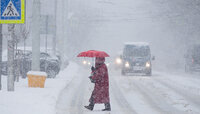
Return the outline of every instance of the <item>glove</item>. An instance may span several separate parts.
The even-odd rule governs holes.
[[[91,69],[92,73],[95,69],[95,67],[92,66]]]
[[[89,77],[89,78],[92,83],[95,83],[96,81],[92,79],[92,76]]]
[[[90,79],[92,79],[92,76],[87,77]]]

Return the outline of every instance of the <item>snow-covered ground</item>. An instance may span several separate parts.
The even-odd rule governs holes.
[[[110,77],[110,94],[112,111],[109,113],[118,114],[185,114],[196,114],[200,113],[200,88],[199,83],[200,79],[199,74],[188,74],[175,72],[175,73],[158,72],[154,71],[153,76],[149,77],[150,76],[122,76],[119,71],[112,70],[112,67],[109,73]],[[100,110],[104,108],[104,104],[96,104],[93,111],[89,111],[84,109],[84,105],[88,105],[88,100],[91,94],[94,85],[89,81],[88,77],[89,73],[89,69],[86,70],[81,68],[77,74],[71,82],[61,93],[58,100],[56,107],[56,114],[88,114],[92,113],[97,114],[107,113],[109,112],[103,112]]]
[[[57,36],[58,42],[57,46],[61,50],[62,54],[71,55],[76,55],[76,52],[92,49],[104,50],[110,54],[114,54],[122,48],[123,42],[130,42],[134,41],[150,42],[152,52],[156,57],[156,67],[164,71],[153,71],[152,77],[144,76],[122,76],[120,71],[109,70],[110,81],[110,94],[112,111],[109,113],[118,114],[200,114],[200,73],[188,74],[181,72],[164,72],[168,66],[168,71],[172,69],[183,67],[183,56],[187,45],[194,42],[199,42],[199,14],[199,9],[196,0],[179,0],[175,1],[159,0],[86,0],[58,0],[57,19]],[[90,69],[85,69],[72,62],[65,70],[61,71],[55,79],[46,79],[45,88],[28,88],[28,79],[20,79],[20,81],[15,83],[15,92],[7,92],[7,76],[2,77],[3,88],[0,92],[0,114],[73,114],[108,113],[99,111],[104,108],[103,104],[95,105],[94,111],[89,111],[84,109],[84,105],[88,105],[88,101],[94,85],[89,81]],[[41,0],[41,15],[53,14],[54,0]],[[32,9],[33,0],[27,0],[27,20],[28,26],[31,25]],[[31,45],[32,35],[27,40],[27,45]],[[3,52],[3,61],[7,60],[6,51]],[[8,35],[4,39],[4,46],[7,41]],[[46,37],[46,35],[42,35],[41,38]]]
[[[1,92],[0,90],[0,113],[3,114],[55,114],[55,107],[59,94],[66,85],[66,84],[70,82],[72,78],[78,71],[78,65],[72,62],[65,70],[61,71],[55,79],[46,79],[45,86],[45,88],[29,88],[28,85],[28,79],[20,79],[20,81],[19,82],[15,82],[15,91],[13,92],[8,92],[7,89],[7,78],[6,76],[2,76],[2,85],[3,87]]]
[[[178,73],[179,72],[172,73],[158,72],[154,71],[152,76],[131,76],[133,75],[126,76],[122,76],[119,71],[114,70],[113,71],[111,67],[109,71],[110,83],[110,95],[112,112],[108,113],[118,114],[200,114],[200,80],[199,73],[192,74]],[[15,92],[7,92],[6,87],[6,78],[7,77],[3,76],[3,89],[0,93],[0,110],[1,114],[88,114],[92,113],[97,114],[107,113],[109,112],[103,112],[100,110],[104,108],[104,104],[96,104],[93,111],[86,110],[84,106],[89,104],[88,100],[91,94],[94,85],[89,81],[88,77],[90,74],[90,69],[86,69],[70,61],[70,64],[65,70],[61,71],[59,75],[54,79],[47,79],[45,84],[45,88],[28,88],[28,83],[27,79],[20,79],[20,82],[15,83]]]

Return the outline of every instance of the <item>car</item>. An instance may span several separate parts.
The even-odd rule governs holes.
[[[92,63],[94,63],[89,60],[84,59],[82,62],[82,65],[85,66],[92,66]]]
[[[94,65],[94,57],[93,59],[91,58],[78,58],[77,61],[78,64],[84,68],[92,68],[90,67]]]
[[[122,54],[120,54],[123,52],[119,52],[121,53],[118,53],[113,57],[113,62],[112,60],[113,66],[113,68],[116,70],[120,70],[122,66]]]
[[[89,69],[93,66],[94,68],[95,64],[95,57],[93,58],[88,58],[78,59],[77,63],[78,61],[78,65],[79,64],[84,67],[84,68]],[[109,59],[107,57],[105,63],[108,68],[110,65]]]
[[[58,73],[59,73],[60,69],[60,61],[59,56],[53,57],[48,54],[49,53],[44,52],[40,52],[40,70],[46,72],[48,76],[48,78],[55,78]],[[31,70],[32,58],[32,52],[30,51],[17,50],[15,55],[16,57],[15,61],[14,59],[15,67],[16,67],[18,61],[20,68],[20,73],[24,79],[26,77],[26,73]],[[2,73],[3,75],[7,75],[7,61],[3,61],[2,64]],[[16,72],[15,70],[14,72]]]
[[[121,73],[122,75],[126,75],[128,73],[143,73],[149,76],[153,75],[152,74],[152,65],[151,60],[153,60],[155,59],[154,55],[151,59],[151,53],[149,44],[145,42],[131,42],[129,43],[125,43],[124,46],[122,55],[121,60],[122,58],[122,66]]]
[[[200,44],[196,44],[189,46],[185,54],[185,72],[200,72]]]

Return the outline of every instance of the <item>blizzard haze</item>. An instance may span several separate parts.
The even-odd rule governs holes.
[[[69,2],[73,5],[69,6],[68,13],[68,17],[70,13],[72,15],[69,23],[65,22],[66,28],[65,34],[66,40],[66,46],[72,47],[68,51],[70,55],[75,55],[79,52],[91,49],[103,50],[107,52],[112,56],[122,50],[124,42],[149,42],[151,47],[152,53],[156,58],[156,65],[159,64],[159,68],[164,67],[173,67],[175,68],[182,67],[183,63],[183,59],[186,47],[191,44],[196,43],[200,43],[199,36],[198,28],[199,24],[197,20],[199,19],[198,8],[198,1],[192,0],[193,1],[185,0],[168,1],[164,0],[148,0],[150,1],[142,0],[90,0],[84,1],[74,0]],[[67,25],[70,25],[71,29],[67,34]]]
[[[0,76],[0,80],[2,87],[0,90],[0,114],[103,114],[200,114],[200,52],[200,21],[200,0],[26,0],[26,24],[16,24],[13,30],[8,33],[8,24],[3,24],[3,51],[2,55],[3,61],[0,65],[2,68],[2,76]],[[106,58],[106,63],[102,60],[95,64],[95,68],[91,67],[95,63],[94,58],[81,57],[77,57],[78,53],[90,50],[97,50],[104,51],[111,56]],[[138,48],[132,51],[127,51],[130,56],[116,59],[122,52],[124,44],[133,42],[141,42],[142,46],[146,42],[150,45],[152,58],[150,58],[148,47],[142,48]],[[46,76],[44,85],[40,86],[45,88],[38,88],[37,83],[30,84],[28,73],[40,76],[42,74]],[[97,104],[93,107],[83,107],[88,106],[90,98],[99,98],[104,96],[102,104]],[[186,50],[199,43],[199,48],[189,51],[186,55]],[[28,51],[14,51],[13,43],[15,39],[15,48],[30,50]],[[92,92],[99,93],[99,95],[91,97]],[[13,38],[14,40],[8,42],[8,38]],[[43,72],[32,72],[36,69]],[[144,57],[138,57],[138,52]],[[15,59],[13,63],[9,64],[13,58]],[[102,86],[97,89],[97,84]],[[42,53],[39,54],[39,46]],[[92,111],[85,108],[93,108]],[[108,110],[104,113],[102,109]],[[153,56],[155,56],[155,60],[153,62]],[[132,52],[136,55],[131,56]],[[34,21],[38,19],[41,22]],[[42,83],[33,79],[33,81]],[[41,8],[39,12],[39,4]],[[38,45],[40,39],[40,46]],[[9,15],[15,15],[10,13]]]
[[[155,66],[164,70],[167,68],[179,68],[183,69],[185,51],[189,45],[193,44],[200,43],[199,34],[199,1],[195,0],[177,0],[173,1],[159,0],[119,0],[83,0],[85,1],[77,0],[57,0],[56,20],[57,28],[56,34],[57,40],[57,50],[64,52],[62,56],[71,59],[77,59],[76,56],[79,52],[93,49],[106,51],[113,57],[122,51],[124,42],[147,42],[150,44],[152,53],[156,58],[154,62]],[[50,15],[54,17],[55,13],[55,0],[41,0],[41,15]],[[27,7],[26,14],[26,25],[31,31],[32,5],[34,0],[30,0],[26,3]],[[41,47],[45,47],[45,38],[48,37],[48,47],[52,47],[52,34],[44,35],[46,34],[41,34]],[[31,46],[32,39],[32,35],[31,34],[26,42],[28,46]],[[6,40],[7,36],[5,36],[4,47],[6,50]],[[23,42],[21,42],[20,46],[23,46]]]
[[[61,0],[57,1],[56,19],[57,29],[56,33],[57,41],[57,50],[61,51],[64,57],[72,59],[77,59],[76,56],[79,52],[93,49],[106,51],[113,57],[122,51],[124,42],[147,42],[150,44],[152,53],[156,58],[154,62],[154,68],[159,68],[165,70],[168,68],[178,68],[183,69],[185,49],[192,44],[200,44],[199,33],[199,16],[200,18],[199,9],[199,1],[195,0],[177,0],[173,1],[159,0],[119,0],[67,0],[69,1]],[[52,15],[54,18],[55,12],[55,0],[41,0],[41,15]],[[27,7],[26,16],[26,25],[31,31],[32,5],[34,0],[30,0],[26,3]],[[52,34],[44,35],[46,34],[41,34],[41,47],[45,47],[45,38],[48,37],[48,47],[52,47]],[[32,35],[31,34],[26,42],[30,48],[32,40]],[[7,39],[8,36],[4,36],[4,49],[6,49]],[[21,42],[20,46],[23,46],[23,42]],[[8,28],[5,25],[5,30]]]

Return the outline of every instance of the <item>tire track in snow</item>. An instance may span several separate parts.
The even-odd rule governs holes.
[[[84,109],[83,111],[84,106],[83,104],[84,100],[86,85],[85,83],[87,78],[81,75],[80,77],[80,74],[78,78],[77,76],[77,81],[76,80],[74,80],[79,83],[77,87],[76,86],[76,91],[72,91],[74,92],[73,95],[72,99],[70,103],[70,107],[74,108],[72,109],[74,110],[70,110],[71,114],[84,114]],[[81,79],[78,79],[79,78],[81,77]]]
[[[115,80],[115,79],[112,78],[112,82],[110,83],[111,85],[111,89],[114,91],[112,91],[114,96],[116,100],[120,106],[119,106],[122,112],[125,112],[122,114],[126,113],[127,114],[137,114],[137,112],[131,108],[131,107],[125,98],[120,90],[120,89],[117,84]]]
[[[67,113],[66,107],[67,109],[67,102],[69,101],[64,102],[63,99],[64,98],[66,97],[63,97],[68,95],[66,95],[70,90],[69,89],[71,88],[68,88],[72,85],[77,76],[74,76],[70,82],[64,87],[66,88],[63,88],[63,89],[60,93],[58,97],[58,99],[56,103],[56,114],[63,114]]]
[[[131,86],[133,90],[133,88],[137,89],[138,93],[139,91],[143,97],[147,102],[149,105],[150,103],[150,107],[151,107],[157,111],[159,112],[157,113],[171,114],[175,113],[176,114],[182,114],[185,112],[180,111],[174,107],[172,106],[170,105],[172,104],[167,103],[161,95],[157,94],[156,93],[152,91],[152,88],[150,89],[144,85],[142,81],[139,84],[138,80],[133,80],[135,81],[131,82]],[[131,80],[132,79],[128,79],[130,83]]]
[[[160,77],[160,76],[165,77],[170,80],[172,81],[174,81],[170,79],[174,79],[174,77],[183,79],[188,82],[191,83],[195,84],[196,85],[200,86],[200,82],[199,84],[200,80],[200,79],[199,75],[189,74],[178,74],[180,73],[176,74],[171,74],[167,73],[169,74],[164,73],[164,76],[163,73],[159,72],[156,72],[156,75]]]
[[[86,77],[82,76],[78,75],[80,74],[76,74],[73,78],[66,86],[62,91],[59,96],[59,98],[56,105],[56,114],[83,114],[83,98],[85,87],[85,83],[84,85],[85,80],[84,78]]]
[[[172,84],[172,83],[165,82],[159,79],[155,79],[156,81],[172,90],[178,94],[182,96],[188,101],[193,103],[196,107],[200,107],[200,95],[191,94],[190,92],[187,92],[187,90],[183,88],[178,87],[176,84]]]

